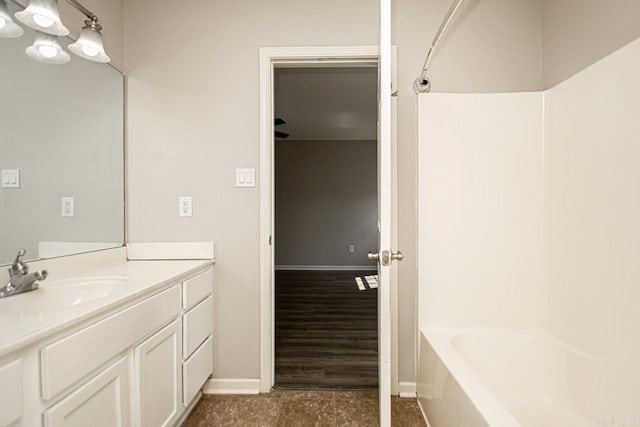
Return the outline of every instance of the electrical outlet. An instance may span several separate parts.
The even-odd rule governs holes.
[[[61,216],[64,217],[73,217],[74,215],[74,197],[70,197],[66,196],[61,198]]]
[[[192,197],[190,196],[182,196],[180,197],[179,198],[179,216],[182,217],[190,217],[193,215],[192,208]]]
[[[356,245],[354,244],[349,244],[348,247],[348,251],[350,254],[354,254],[356,250]]]

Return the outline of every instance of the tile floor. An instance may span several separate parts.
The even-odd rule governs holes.
[[[204,395],[183,426],[188,427],[230,426],[237,427],[254,427],[319,426],[336,427],[340,426],[361,427],[377,426],[378,408],[377,391],[311,391],[279,390],[271,393],[251,396]],[[425,424],[415,399],[402,399],[394,397],[392,401],[392,426],[397,427],[423,427]]]

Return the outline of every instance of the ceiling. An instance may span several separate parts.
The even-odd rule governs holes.
[[[275,73],[275,117],[284,119],[287,123],[277,127],[277,130],[290,134],[288,140],[377,140],[377,68],[369,66],[342,68],[329,67],[301,68],[276,68]]]

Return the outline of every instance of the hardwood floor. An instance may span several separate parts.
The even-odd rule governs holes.
[[[275,388],[359,389],[376,388],[378,383],[377,328],[377,289],[359,291],[353,277],[376,274],[369,272],[276,271],[275,375]]]

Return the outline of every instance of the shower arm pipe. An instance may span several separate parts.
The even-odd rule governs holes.
[[[94,22],[98,22],[98,17],[83,5],[79,2],[76,0],[67,0],[68,4],[69,3],[75,8],[83,14],[89,19]]]
[[[454,17],[464,2],[466,0],[455,0],[444,19],[437,32],[432,42],[424,62],[420,76],[414,84],[423,86],[425,90],[421,90],[421,92],[428,92],[430,88],[430,83],[427,77],[428,69],[435,51],[441,39],[447,30]],[[417,86],[416,89],[418,91]]]

